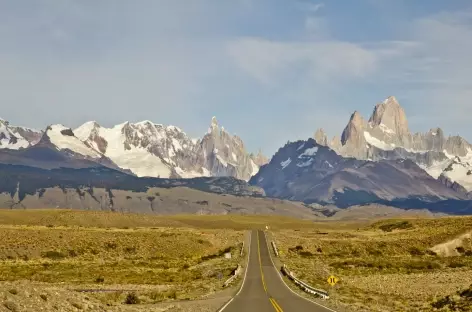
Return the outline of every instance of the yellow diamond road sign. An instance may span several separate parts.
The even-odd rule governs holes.
[[[327,280],[328,283],[332,286],[334,286],[339,280],[338,278],[334,276],[330,276]]]

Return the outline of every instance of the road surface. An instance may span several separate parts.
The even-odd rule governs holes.
[[[264,232],[254,230],[251,234],[251,242],[249,252],[249,261],[242,287],[236,296],[224,307],[218,312],[303,312],[307,311],[320,312],[333,312],[333,310],[318,305],[293,293],[283,282],[277,270],[274,266],[270,257],[269,251]]]

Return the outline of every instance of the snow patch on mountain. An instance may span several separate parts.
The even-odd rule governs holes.
[[[311,158],[307,160],[308,161],[297,163],[298,168],[299,167],[307,167],[311,165],[313,161],[313,159]]]
[[[297,151],[301,150],[305,145],[305,143],[304,143],[300,144],[300,145],[297,149]]]
[[[292,161],[290,157],[286,160],[281,162],[280,164],[282,167],[282,169],[285,169],[291,162]]]
[[[37,143],[40,139],[43,133],[34,129],[23,127],[15,126],[11,126],[9,122],[0,118],[0,149],[11,149],[16,150],[29,147],[30,146]]]
[[[67,149],[73,152],[86,156],[99,159],[103,156],[95,150],[90,148],[86,145],[78,138],[74,134],[71,129],[59,124],[49,126],[47,130],[45,135],[49,138],[50,142],[59,150],[63,150]]]
[[[29,142],[27,140],[20,136],[15,136],[8,128],[4,123],[0,123],[0,148],[4,148],[15,149],[25,148],[29,146]]]
[[[298,156],[298,158],[302,158],[306,156],[315,156],[318,150],[318,148],[316,145],[315,147],[307,148],[303,153]]]
[[[448,178],[453,182],[456,182],[463,186],[467,191],[472,191],[472,160],[469,154],[467,156],[462,158],[457,156],[450,162],[446,168],[444,168],[442,174]]]
[[[383,150],[391,150],[395,149],[395,145],[393,144],[387,144],[387,143],[376,138],[372,136],[369,132],[365,131],[364,132],[364,137],[367,143],[368,143],[371,145]]]

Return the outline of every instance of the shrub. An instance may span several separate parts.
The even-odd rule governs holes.
[[[66,256],[66,255],[60,252],[56,251],[48,251],[44,253],[43,252],[42,257],[47,258],[54,260],[61,260],[67,257]]]
[[[135,294],[137,293],[132,292],[127,294],[125,301],[125,304],[139,304],[140,302],[139,297]]]
[[[396,222],[392,223],[384,224],[378,227],[380,229],[385,232],[390,232],[396,229],[406,229],[413,228],[413,224],[412,224],[408,221],[399,221],[401,222]]]
[[[453,268],[459,268],[464,267],[467,265],[463,263],[458,261],[453,261],[449,263],[448,267]]]
[[[423,256],[424,254],[423,250],[422,252],[418,247],[412,247],[410,248],[409,249],[409,253],[413,256]]]
[[[11,311],[15,312],[20,311],[18,306],[15,302],[9,301],[5,301],[3,304],[5,308],[6,308]]]
[[[136,247],[127,247],[124,249],[126,253],[136,253]]]
[[[300,254],[299,255],[303,257],[311,257],[314,255],[309,251],[302,251],[298,253]]]
[[[105,248],[108,249],[115,249],[117,248],[117,244],[114,242],[108,242],[105,244]]]
[[[174,290],[170,290],[164,293],[164,295],[165,297],[171,299],[175,299],[173,300],[177,299],[177,292]]]
[[[374,248],[368,248],[367,250],[368,254],[375,256],[380,256],[382,255],[382,251],[379,250]]]
[[[80,310],[84,309],[83,308],[83,305],[81,303],[77,302],[72,302],[71,305],[76,308]]]
[[[46,294],[41,294],[40,297],[42,300],[47,301],[48,299],[48,298]]]
[[[457,252],[460,252],[458,253],[464,254],[465,252],[465,251],[464,247],[460,246],[458,247],[456,247]]]
[[[100,276],[96,278],[95,281],[97,283],[103,283],[104,281],[104,277]]]

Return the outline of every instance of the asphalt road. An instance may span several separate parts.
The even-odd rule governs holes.
[[[248,268],[245,274],[244,283],[238,294],[219,312],[302,312],[306,311],[323,312],[334,312],[331,309],[325,308],[299,296],[292,292],[283,282],[277,270],[274,266],[270,257],[268,245],[263,231],[253,231],[251,234],[251,239]]]

